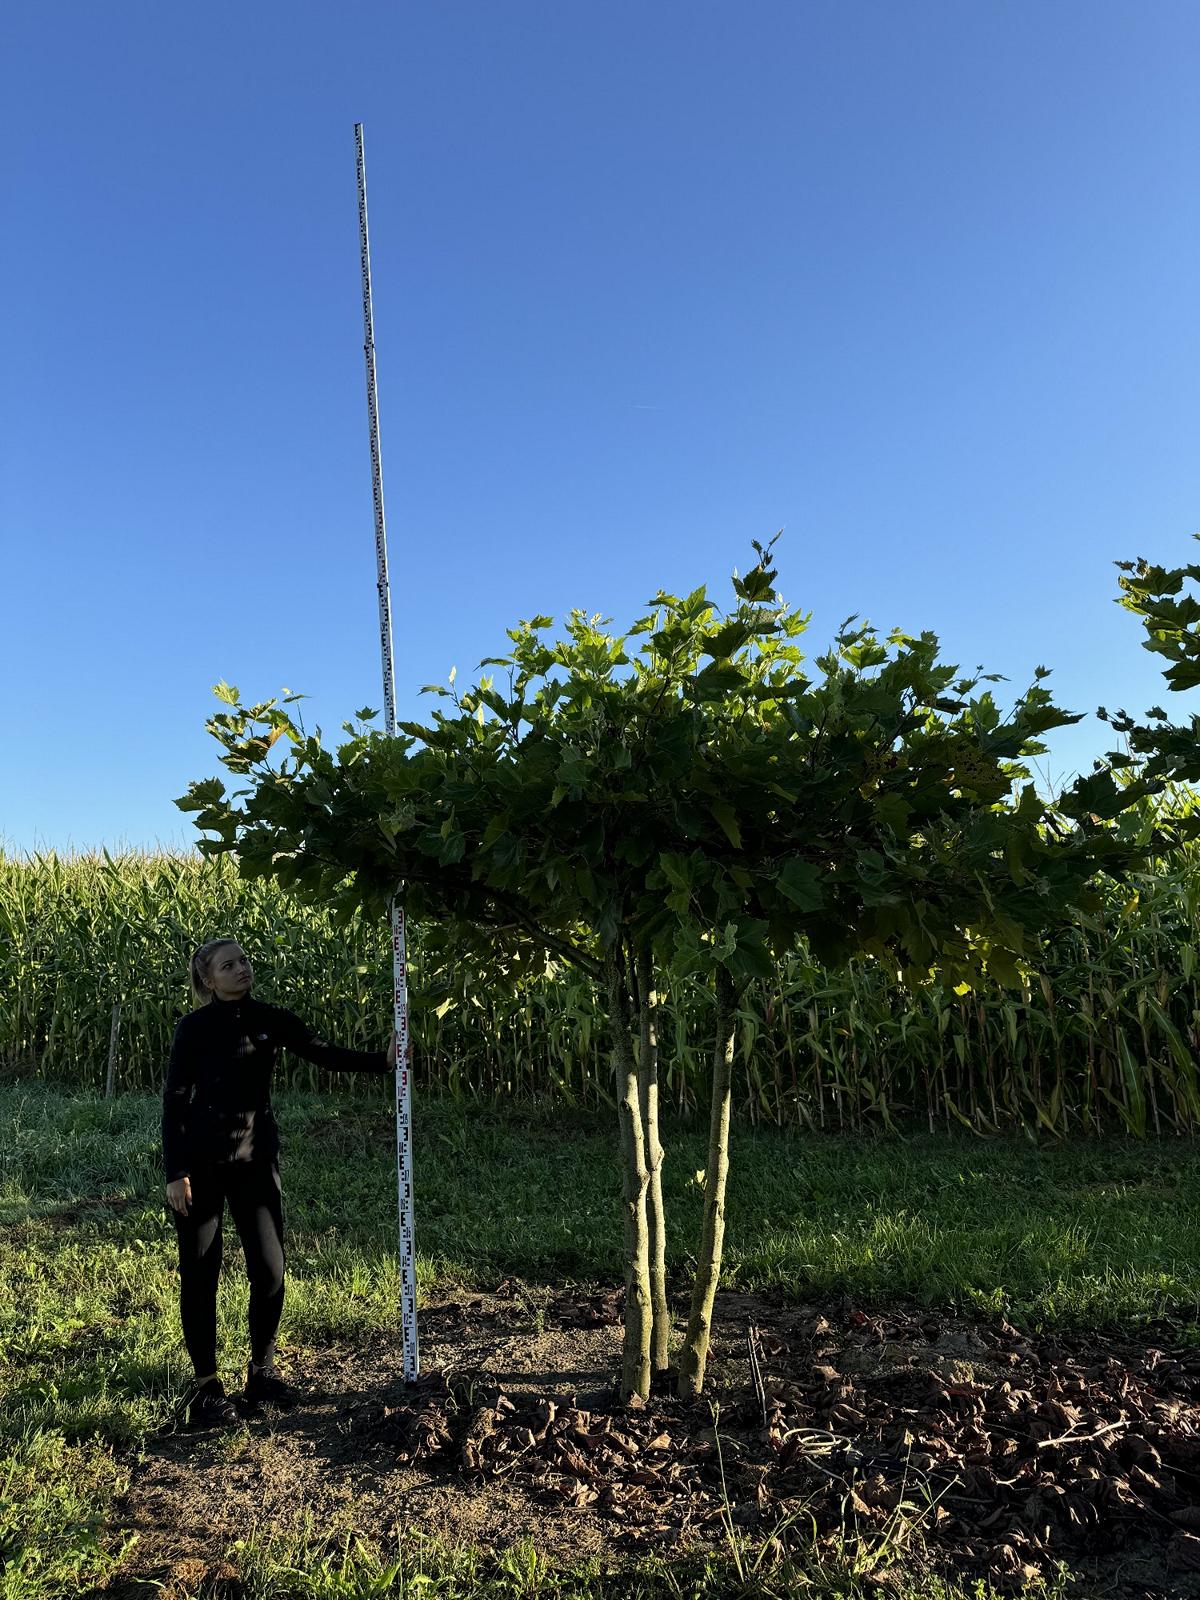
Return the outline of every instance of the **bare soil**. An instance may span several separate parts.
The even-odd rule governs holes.
[[[824,1546],[854,1540],[963,1579],[983,1576],[1014,1591],[1066,1561],[1088,1593],[1138,1600],[1200,1596],[1200,1350],[1176,1344],[1180,1329],[1152,1329],[1147,1340],[1025,1335],[1006,1324],[905,1309],[869,1315],[848,1304],[804,1306],[733,1293],[719,1295],[706,1398],[687,1405],[665,1391],[643,1408],[617,1404],[620,1302],[615,1294],[534,1290],[509,1279],[490,1295],[450,1295],[422,1310],[422,1382],[408,1390],[392,1342],[295,1354],[285,1371],[306,1395],[295,1411],[256,1417],[232,1435],[168,1433],[144,1446],[114,1520],[140,1536],[109,1591],[171,1594],[200,1585],[237,1594],[236,1540],[289,1527],[306,1514],[316,1530],[356,1529],[376,1537],[407,1529],[495,1554],[526,1538],[551,1559],[573,1565],[589,1555],[614,1568],[647,1553],[671,1556],[743,1533],[772,1555]]]

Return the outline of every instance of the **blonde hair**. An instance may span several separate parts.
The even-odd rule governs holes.
[[[231,937],[220,937],[204,943],[192,955],[189,969],[194,1009],[208,1004],[212,998],[212,991],[207,982],[215,955],[221,948],[238,944],[237,940]]]

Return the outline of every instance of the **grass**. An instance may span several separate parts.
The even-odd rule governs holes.
[[[881,1587],[849,1557],[827,1563],[782,1561],[777,1564],[738,1552],[667,1561],[647,1559],[614,1576],[587,1562],[568,1569],[552,1567],[530,1543],[523,1542],[494,1560],[466,1550],[449,1550],[427,1540],[404,1536],[370,1541],[349,1533],[317,1532],[301,1519],[296,1528],[267,1542],[245,1540],[236,1553],[248,1600],[374,1600],[378,1596],[422,1596],[426,1600],[633,1600],[787,1600],[982,1600],[988,1592],[980,1585],[964,1590],[929,1574],[897,1588]],[[1037,1600],[1056,1600],[1062,1591],[1058,1584],[1026,1590]]]
[[[124,1475],[110,1452],[99,1439],[72,1445],[59,1432],[31,1429],[7,1440],[0,1462],[0,1600],[37,1600],[67,1592],[113,1568],[123,1552],[125,1540],[105,1530],[105,1513],[114,1493],[124,1485]]]
[[[864,1308],[904,1299],[998,1312],[1026,1325],[1130,1326],[1195,1309],[1200,1300],[1200,1151],[1191,1141],[1095,1143],[1041,1148],[1026,1140],[831,1138],[758,1130],[735,1138],[724,1281],[729,1287],[776,1290],[796,1300],[845,1295]],[[166,1420],[188,1381],[178,1329],[172,1231],[162,1199],[157,1099],[143,1095],[105,1101],[36,1084],[4,1083],[0,1095],[0,1600],[47,1600],[111,1569],[121,1540],[104,1515],[136,1443]],[[423,1292],[450,1281],[489,1287],[507,1275],[529,1282],[615,1281],[620,1259],[614,1136],[607,1119],[533,1106],[492,1109],[426,1100],[416,1107],[418,1279]],[[394,1149],[389,1105],[298,1093],[279,1097],[290,1259],[283,1341],[300,1346],[396,1331]],[[253,1596],[542,1594],[581,1597],[600,1593],[596,1575],[503,1571],[480,1556],[314,1542],[311,1530],[288,1545],[241,1552]],[[673,1282],[684,1289],[702,1206],[703,1129],[668,1130],[667,1198]],[[242,1361],[246,1292],[235,1245],[219,1299],[224,1356],[231,1371]],[[686,1577],[675,1567],[631,1577],[628,1595],[716,1594],[716,1567]],[[850,1598],[863,1591],[851,1565],[788,1591]],[[781,1576],[760,1566],[747,1593],[773,1594]],[[915,1587],[907,1595],[951,1598],[951,1591]]]

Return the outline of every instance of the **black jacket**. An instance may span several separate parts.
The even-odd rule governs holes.
[[[195,1166],[233,1161],[274,1160],[279,1154],[278,1132],[270,1100],[270,1087],[277,1051],[285,1047],[309,1062],[328,1069],[385,1073],[390,1070],[385,1052],[361,1052],[332,1045],[315,1036],[301,1019],[284,1009],[248,997],[231,1003],[216,999],[183,1017],[175,1029],[164,1091],[162,1134],[167,1182],[189,1175]]]

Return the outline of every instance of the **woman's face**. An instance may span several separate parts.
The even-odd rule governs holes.
[[[248,958],[240,946],[235,943],[221,946],[217,951],[210,965],[207,982],[215,998],[227,1001],[243,998],[249,992],[252,981],[252,969]]]

